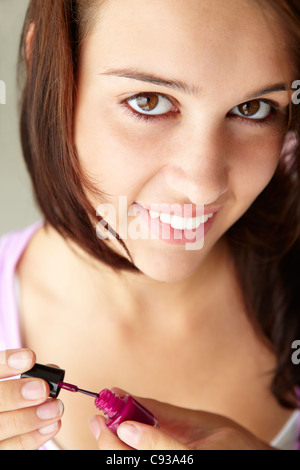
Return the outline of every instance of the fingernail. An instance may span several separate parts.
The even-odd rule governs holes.
[[[34,381],[27,382],[23,387],[21,391],[22,395],[25,400],[32,400],[32,401],[41,399],[45,396],[46,388],[44,382],[40,380],[32,380]]]
[[[26,369],[30,367],[32,363],[33,355],[31,351],[25,350],[19,350],[18,352],[11,354],[8,358],[7,363],[11,369],[21,370]]]
[[[134,447],[139,443],[140,439],[140,431],[136,426],[132,424],[123,423],[117,428],[117,433],[120,439],[130,446]]]
[[[90,418],[89,421],[89,426],[92,433],[96,440],[98,440],[100,436],[101,432],[101,427],[99,422],[98,421],[97,417],[93,416],[95,417]]]
[[[58,423],[57,422],[50,425],[43,427],[39,429],[39,433],[43,435],[51,434],[57,431],[58,427]]]
[[[62,416],[63,412],[63,405],[61,401],[59,400],[52,400],[40,405],[37,409],[37,415],[39,419],[44,420],[52,419],[57,418]]]

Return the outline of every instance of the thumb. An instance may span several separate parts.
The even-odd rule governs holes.
[[[89,426],[91,431],[97,442],[97,447],[98,445],[99,450],[130,450],[115,434],[108,429],[105,423],[105,419],[101,416],[97,415],[89,418]]]
[[[127,445],[137,450],[189,450],[189,448],[177,440],[161,430],[145,424],[129,421],[127,421],[120,424],[117,430],[118,437]]]

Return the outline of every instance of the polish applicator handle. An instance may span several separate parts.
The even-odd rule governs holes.
[[[63,382],[65,374],[65,370],[57,368],[36,363],[33,368],[26,372],[21,375],[21,378],[40,378],[45,380],[49,384],[50,390],[50,394],[49,396],[53,398],[57,398],[60,392],[61,388],[59,384]]]

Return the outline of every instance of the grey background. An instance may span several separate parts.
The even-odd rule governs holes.
[[[36,207],[32,193],[31,183],[24,164],[21,150],[19,134],[18,113],[17,72],[16,68],[19,42],[24,19],[29,0],[0,0],[0,79],[6,83],[6,104],[0,104],[0,236],[5,233],[23,228],[40,219],[41,215]]]

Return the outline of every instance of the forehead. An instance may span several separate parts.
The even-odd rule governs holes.
[[[226,83],[235,87],[241,83],[255,81],[256,85],[286,80],[286,66],[282,62],[284,55],[279,53],[285,42],[284,35],[276,21],[263,14],[258,2],[252,0],[106,0],[99,13],[94,30],[87,40],[83,51],[85,65],[100,71],[114,67],[138,67],[142,70],[191,82],[195,85],[211,83],[213,77],[215,87],[222,86]]]

